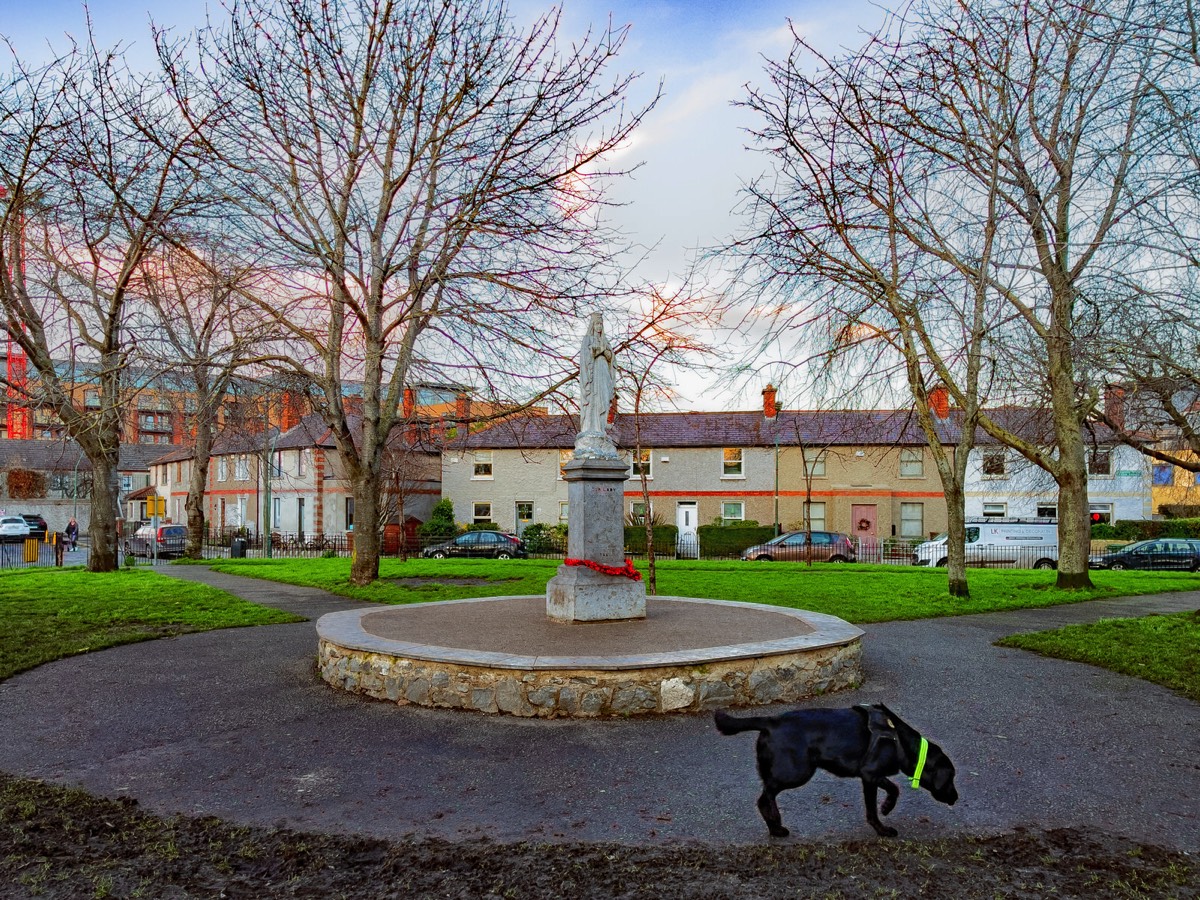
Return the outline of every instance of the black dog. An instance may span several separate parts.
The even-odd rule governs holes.
[[[779,791],[805,785],[819,768],[841,777],[859,777],[862,781],[867,820],[880,836],[895,837],[898,831],[881,823],[878,814],[888,815],[896,805],[900,789],[887,778],[901,772],[911,777],[918,767],[923,737],[883,705],[861,705],[846,709],[811,709],[791,711],[777,716],[737,718],[719,710],[714,714],[718,731],[727,735],[753,730],[759,732],[756,747],[757,766],[764,788],[756,804],[772,836],[783,837],[790,833],[783,825],[776,800]],[[927,740],[926,755],[917,783],[941,802],[952,805],[959,798],[954,784],[955,768],[941,748]],[[880,811],[876,809],[877,792],[881,787],[887,795]]]

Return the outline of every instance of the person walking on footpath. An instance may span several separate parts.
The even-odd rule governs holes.
[[[66,527],[65,533],[69,548],[72,552],[77,549],[78,528],[78,524],[75,518],[71,517]]]

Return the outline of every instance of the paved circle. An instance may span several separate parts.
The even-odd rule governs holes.
[[[494,839],[760,842],[768,839],[753,803],[758,790],[750,736],[720,737],[706,714],[620,721],[534,721],[407,707],[357,699],[328,687],[315,676],[315,629],[311,623],[226,630],[126,646],[51,663],[0,684],[0,770],[70,784],[107,796],[130,795],[155,812],[216,815],[231,821],[384,836],[490,837]],[[1168,690],[1102,670],[991,646],[1002,635],[1111,616],[1198,609],[1198,592],[1014,612],[869,626],[864,640],[866,683],[861,690],[821,698],[814,706],[883,700],[944,747],[957,765],[960,802],[945,808],[923,792],[904,791],[890,820],[905,837],[932,837],[1034,826],[1083,826],[1195,852],[1200,848],[1200,706]],[[807,787],[783,794],[780,805],[795,840],[869,838],[857,783],[820,774]],[[171,567],[170,575],[212,583],[253,600],[315,617],[359,605],[313,590],[221,575],[202,567]]]

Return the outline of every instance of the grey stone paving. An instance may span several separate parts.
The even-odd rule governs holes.
[[[762,842],[767,834],[753,806],[757,790],[751,736],[720,737],[706,715],[615,721],[535,721],[388,705],[333,691],[315,676],[316,633],[311,623],[228,630],[131,645],[60,661],[0,683],[0,770],[84,787],[101,795],[132,795],[154,812],[215,815],[241,822],[397,837],[407,835],[459,838]],[[961,801],[950,808],[906,787],[890,820],[906,837],[930,837],[1032,826],[1087,825],[1152,843],[1200,852],[1200,706],[1162,688],[1101,670],[990,646],[1001,635],[1111,616],[1198,609],[1200,591],[1019,612],[867,626],[864,688],[821,700],[827,707],[882,700],[944,747],[956,763]],[[869,838],[858,783],[819,774],[807,787],[783,794],[780,805],[795,840]],[[239,595],[311,617],[357,605],[321,592],[222,575],[200,567],[171,567],[168,574],[224,586]]]

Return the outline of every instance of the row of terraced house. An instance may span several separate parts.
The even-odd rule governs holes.
[[[677,525],[684,536],[702,524],[748,521],[844,532],[860,538],[918,540],[945,529],[946,505],[934,460],[912,410],[818,411],[778,409],[773,388],[765,389],[762,409],[739,412],[620,413],[610,416],[614,441],[631,463],[624,508],[633,521],[649,513],[656,521]],[[390,447],[391,468],[384,489],[392,498],[388,521],[411,526],[426,519],[438,498],[450,498],[460,524],[489,523],[519,534],[528,524],[567,522],[567,490],[560,469],[571,454],[576,428],[573,417],[537,414],[503,420],[474,431],[466,426],[436,432],[399,428]],[[226,429],[214,449],[206,487],[206,515],[213,530],[338,535],[352,532],[356,523],[351,485],[328,430],[316,415],[308,415],[286,431]],[[1089,496],[1095,521],[1151,518],[1164,503],[1186,501],[1197,488],[1192,472],[1167,472],[1096,426],[1089,450]],[[981,433],[967,464],[967,517],[1052,518],[1057,514],[1057,487],[1048,475]],[[180,447],[149,462],[141,486],[124,494],[128,519],[148,519],[159,502],[164,519],[183,523],[193,457],[189,448]],[[1040,409],[1010,408],[992,413],[1026,438],[1049,442],[1049,419]],[[951,455],[959,437],[959,418],[941,397],[935,403],[936,425],[944,447]],[[65,525],[63,498],[50,498],[51,529]],[[7,448],[36,442],[0,442],[0,467]],[[649,511],[642,495],[642,473],[649,490]],[[51,482],[61,486],[65,476],[60,467]],[[19,511],[43,511],[27,501]],[[0,486],[0,507],[13,506],[4,497]]]

